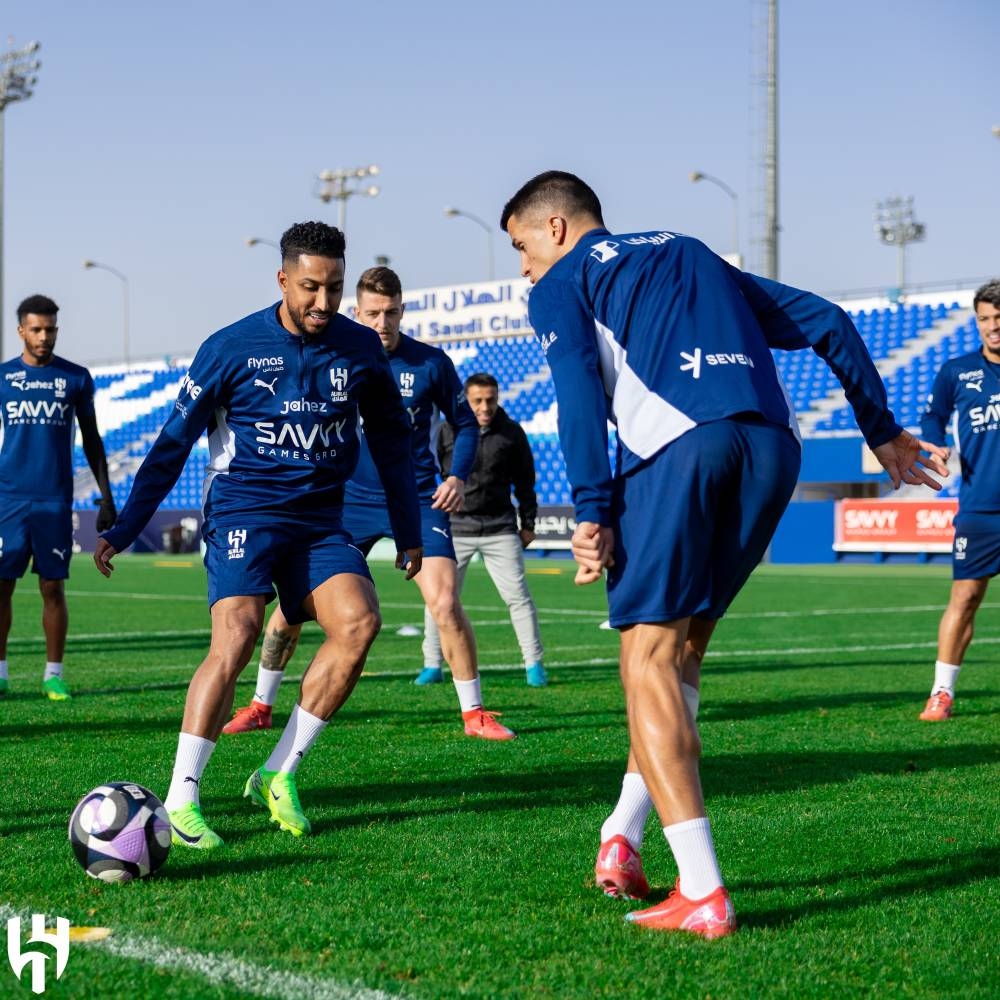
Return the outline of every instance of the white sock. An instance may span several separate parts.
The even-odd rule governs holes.
[[[283,677],[283,670],[274,670],[259,666],[255,692],[253,700],[269,706],[273,706]]]
[[[63,671],[63,666],[62,662],[47,661],[43,677],[43,682],[48,680],[53,677],[62,677]]]
[[[0,679],[9,680],[8,663],[9,662],[6,659],[0,660]]]
[[[962,665],[953,665],[937,660],[935,664],[935,674],[934,685],[931,692],[932,695],[942,691],[944,691],[954,698],[954,685]]]
[[[460,703],[461,712],[466,712],[483,706],[480,681],[479,677],[466,681],[460,680],[453,677],[453,681]]]
[[[328,724],[328,722],[303,710],[297,703],[294,707],[277,745],[265,764],[263,769],[274,772],[295,773],[302,759]]]
[[[168,812],[175,810],[189,803],[200,805],[199,782],[216,745],[212,740],[180,732],[171,783],[164,804]]]
[[[709,821],[704,817],[666,826],[663,830],[677,864],[680,877],[680,893],[691,901],[703,899],[723,884],[715,853]]]
[[[636,772],[626,772],[623,778],[620,796],[614,810],[601,827],[600,840],[604,843],[617,835],[624,836],[635,850],[640,850],[643,842],[645,823],[653,804],[642,776]]]

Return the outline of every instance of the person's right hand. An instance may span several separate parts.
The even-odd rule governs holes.
[[[118,551],[103,538],[99,537],[95,546],[94,561],[98,569],[104,576],[109,578],[114,569],[111,561]]]

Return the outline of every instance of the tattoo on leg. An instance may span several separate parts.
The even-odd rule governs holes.
[[[261,665],[264,669],[273,670],[283,670],[295,649],[298,637],[296,635],[286,636],[276,633],[265,633],[262,646]]]

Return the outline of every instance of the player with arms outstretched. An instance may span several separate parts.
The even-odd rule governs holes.
[[[720,937],[736,929],[735,912],[719,871],[699,777],[700,742],[695,722],[701,661],[715,626],[764,553],[795,486],[801,449],[769,348],[816,350],[839,375],[864,435],[897,487],[902,482],[938,485],[922,468],[946,469],[897,424],[887,406],[885,390],[858,334],[843,311],[816,296],[738,271],[694,239],[663,230],[612,235],[604,225],[600,203],[593,190],[573,174],[553,170],[529,180],[506,204],[501,219],[531,283],[529,318],[549,361],[559,406],[558,430],[578,520],[572,542],[579,584],[596,582],[606,569],[610,623],[621,632],[621,671],[630,738],[628,806],[605,824],[595,873],[599,884],[621,895],[640,896],[649,891],[637,851],[650,800],[657,811],[680,873],[675,890],[664,902],[626,917],[644,927]],[[617,424],[618,453],[612,470],[607,457],[607,420]]]

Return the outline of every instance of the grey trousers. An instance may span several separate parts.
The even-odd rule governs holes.
[[[456,551],[458,588],[461,593],[469,562],[478,552],[499,594],[507,605],[512,623],[526,666],[542,662],[543,649],[540,638],[536,608],[528,588],[525,573],[523,551],[519,535],[514,532],[494,535],[478,536],[453,535],[452,540]],[[428,666],[440,666],[442,658],[438,629],[426,607],[424,618],[423,663]]]

